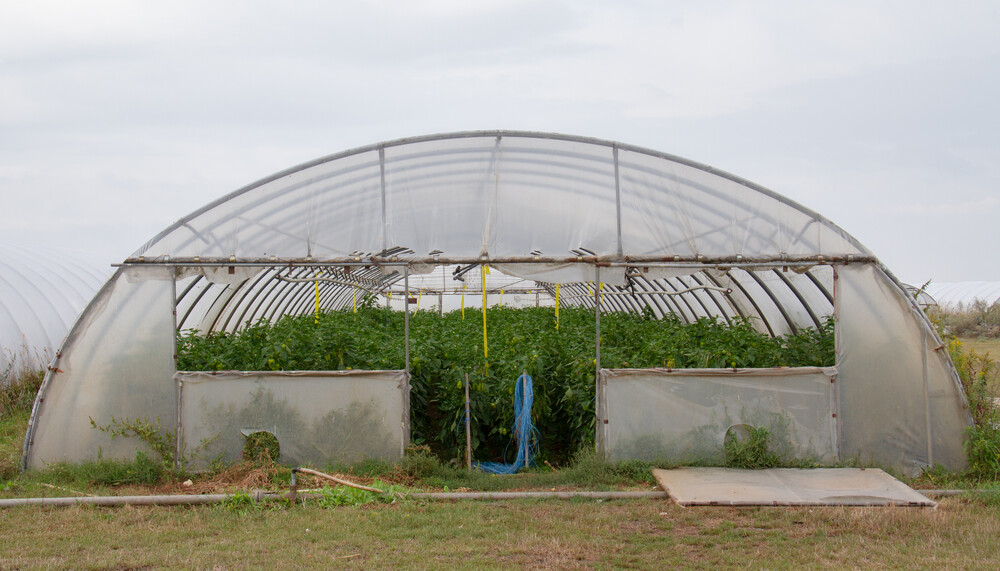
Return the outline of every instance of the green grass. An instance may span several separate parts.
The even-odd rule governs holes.
[[[949,499],[936,510],[911,508],[680,508],[666,500],[595,501],[403,502],[323,509],[316,501],[301,507],[238,511],[224,506],[179,508],[23,508],[0,510],[0,537],[4,538],[0,567],[69,569],[212,568],[449,568],[466,569],[512,567],[551,568],[659,568],[680,567],[701,569],[757,567],[787,569],[824,567],[879,568],[995,568],[1000,566],[1000,508],[970,499]]]

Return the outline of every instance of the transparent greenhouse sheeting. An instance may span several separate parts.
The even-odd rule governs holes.
[[[402,257],[439,255],[467,259],[529,259],[534,256],[697,256],[783,259],[787,257],[867,255],[871,253],[825,218],[744,180],[676,157],[606,141],[536,133],[492,132],[451,134],[389,142],[324,158],[276,175],[228,195],[167,229],[134,254],[149,259],[177,258],[296,259],[336,259],[364,257],[394,249]]]
[[[654,461],[723,463],[725,459],[723,444],[728,430],[735,426],[767,427],[771,437],[771,450],[786,458],[811,459],[825,464],[838,461],[836,427],[835,368],[800,367],[794,368],[726,370],[716,369],[667,370],[663,369],[601,369],[599,378],[597,448],[611,461],[633,459]]]
[[[977,302],[984,303],[988,306],[1000,302],[1000,282],[976,281],[968,281],[966,282],[949,282],[931,283],[926,286],[925,291],[942,309],[953,311],[961,309],[971,309]]]
[[[971,421],[964,393],[944,347],[915,303],[902,296],[886,274],[874,265],[837,267],[837,307],[836,340],[838,369],[840,373],[841,455],[843,459],[854,459],[862,463],[892,467],[908,475],[915,475],[922,469],[938,464],[957,471],[968,464],[961,445]]]
[[[409,437],[409,375],[404,371],[295,371],[291,372],[178,372],[174,377],[180,387],[181,445],[184,456],[192,460],[194,469],[202,469],[218,458],[231,463],[239,458],[247,435],[261,431],[272,433],[280,444],[280,462],[289,465],[309,464],[317,466],[352,463],[367,459],[396,460],[402,456]]]
[[[137,438],[114,438],[90,426],[92,418],[98,425],[108,425],[114,419],[146,419],[168,430],[175,424],[175,392],[171,377],[174,371],[173,353],[175,344],[172,271],[161,266],[122,270],[96,295],[68,337],[54,370],[49,371],[35,407],[26,445],[28,467],[40,468],[52,462],[93,460],[99,454],[105,458],[129,460],[147,447]]]
[[[4,241],[0,243],[0,385],[7,383],[23,370],[38,370],[46,366],[82,309],[111,274],[110,264],[99,262],[91,256],[70,251]]]
[[[829,266],[763,268],[751,271],[740,269],[662,268],[643,266],[619,270],[625,285],[603,281],[610,272],[605,268],[596,273],[593,264],[571,263],[563,264],[496,264],[487,276],[487,305],[552,306],[555,302],[555,283],[536,279],[601,278],[602,311],[643,312],[647,305],[656,317],[674,314],[684,323],[706,317],[731,322],[745,318],[763,334],[784,335],[808,328],[818,328],[833,311],[833,269]],[[178,323],[180,330],[234,331],[261,320],[273,321],[286,314],[297,315],[315,312],[317,288],[312,278],[319,277],[318,297],[321,309],[349,309],[370,293],[378,294],[377,305],[383,305],[388,300],[394,309],[402,310],[403,274],[394,270],[388,275],[377,269],[330,267],[321,268],[241,267],[240,273],[223,271],[221,277],[199,268],[180,271],[177,289]],[[464,282],[451,278],[457,266],[441,267],[429,273],[410,276],[410,295],[418,301],[410,309],[436,309],[443,300],[446,310],[480,306],[482,297],[481,267],[476,265],[463,274]],[[562,283],[559,304],[565,307],[594,307],[594,282]],[[441,301],[435,292],[445,290]]]

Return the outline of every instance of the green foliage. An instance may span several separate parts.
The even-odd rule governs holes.
[[[376,479],[370,487],[383,490],[385,493],[377,493],[348,486],[323,487],[321,496],[318,501],[319,505],[326,508],[345,506],[355,507],[371,503],[392,503],[402,496],[402,489],[398,486],[388,485]]]
[[[27,411],[17,411],[12,414],[0,418],[0,482],[16,478],[20,470],[20,460],[24,436],[29,414]]]
[[[219,504],[223,510],[242,517],[258,512],[262,510],[262,504],[254,499],[246,490],[241,490],[234,493],[224,500]]]
[[[439,459],[434,455],[429,446],[424,445],[420,446],[412,445],[406,448],[404,456],[397,465],[401,474],[409,478],[416,479],[428,477],[440,469],[441,465]]]
[[[535,391],[533,422],[541,428],[540,459],[563,463],[578,450],[593,444],[594,428],[595,324],[592,309],[562,308],[557,331],[552,308],[488,308],[489,360],[484,358],[481,314],[451,312],[442,316],[424,311],[411,315],[411,438],[428,445],[442,458],[457,457],[464,446],[464,376],[468,373],[470,383],[472,448],[477,460],[502,460],[511,438],[514,382],[523,371],[533,376]],[[329,311],[319,315],[286,316],[273,323],[257,322],[237,333],[181,334],[178,341],[179,370],[370,370],[403,368],[403,313],[365,305],[354,311]],[[819,330],[808,329],[793,336],[774,338],[758,333],[748,320],[735,320],[731,325],[704,318],[686,325],[673,315],[657,321],[644,314],[609,313],[601,316],[603,368],[740,368],[834,364],[833,321],[828,319]]]
[[[72,464],[64,463],[54,464],[42,471],[32,473],[32,477],[41,481],[62,483],[67,485],[83,487],[96,486],[145,485],[155,485],[165,480],[171,474],[161,463],[143,452],[137,452],[134,461],[126,461],[102,459]]]
[[[970,474],[975,477],[988,480],[997,480],[1000,476],[1000,427],[994,424],[971,427],[968,432],[968,438],[966,442],[966,449],[970,465]]]
[[[90,417],[91,426],[110,435],[112,439],[119,437],[137,437],[148,445],[153,451],[159,455],[162,466],[169,471],[173,471],[175,466],[176,434],[172,431],[168,431],[161,428],[159,419],[155,422],[151,422],[144,418],[130,419],[125,418],[117,419],[112,416],[109,425],[99,425]]]
[[[33,406],[35,398],[44,377],[44,371],[26,371],[13,378],[10,383],[5,385],[0,382],[0,418],[5,418],[20,412],[29,413]],[[0,380],[6,378],[6,372],[0,376]]]
[[[982,300],[977,299],[965,306],[961,305],[956,310],[945,310],[937,308],[930,311],[931,317],[944,331],[948,335],[963,337],[981,337],[996,338],[1000,337],[1000,303],[989,304]]]
[[[263,464],[268,464],[277,461],[280,455],[280,445],[274,434],[264,431],[257,431],[246,436],[242,454],[244,460],[256,465]]]
[[[746,426],[746,434],[728,433],[724,442],[724,449],[726,457],[726,466],[747,469],[762,469],[776,467],[780,464],[780,458],[769,450],[770,434],[766,427],[760,427]]]
[[[986,355],[982,355],[971,349],[967,349],[963,343],[956,339],[951,339],[948,344],[951,359],[957,370],[967,397],[974,425],[968,430],[965,446],[970,466],[967,474],[975,479],[995,480],[1000,478],[1000,411],[996,409],[991,383],[996,375],[996,363]]]

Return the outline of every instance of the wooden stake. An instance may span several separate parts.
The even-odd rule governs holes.
[[[465,406],[466,428],[466,459],[467,469],[471,472],[472,468],[471,451],[471,424],[470,407],[469,384],[468,373],[465,373],[465,384],[464,388],[465,392]]]

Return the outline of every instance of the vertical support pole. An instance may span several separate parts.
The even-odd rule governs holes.
[[[602,426],[597,403],[598,392],[600,388],[601,350],[601,330],[600,326],[601,306],[600,268],[595,265],[595,279],[596,285],[594,293],[595,309],[595,331],[596,329],[595,341],[595,429],[600,431]]]
[[[465,382],[464,386],[465,398],[466,452],[466,462],[468,471],[472,472],[471,445],[471,420],[470,405],[469,382],[468,374],[466,371],[465,376]]]
[[[382,235],[382,252],[386,251],[389,245],[388,238],[387,198],[386,187],[385,164],[385,151],[384,146],[379,146],[378,152],[379,154],[380,180],[381,213],[383,234]]]
[[[833,418],[834,424],[834,432],[836,439],[836,459],[840,462],[843,458],[843,451],[841,428],[841,396],[839,370],[840,364],[840,358],[842,354],[842,336],[840,316],[841,316],[839,289],[839,274],[836,266],[832,266],[833,278],[834,335],[835,353],[835,366],[838,370],[836,382],[834,384],[835,391],[833,400],[834,406]],[[732,283],[739,284],[734,279]]]
[[[613,147],[613,153],[615,188],[616,214],[617,244],[617,253],[619,257],[623,255],[622,233],[621,210],[621,196],[619,170],[619,149],[616,143]]]
[[[441,291],[438,295],[438,299],[439,317],[443,317],[443,291]]]
[[[481,267],[482,287],[482,305],[483,327],[483,337],[484,359],[487,363],[486,365],[488,368],[488,352],[487,329],[487,300],[486,277],[488,270],[488,266],[484,263]]]
[[[182,439],[182,426],[181,409],[182,385],[180,380],[175,380],[175,445],[174,468],[181,469],[180,465],[182,449],[181,445]],[[172,273],[171,280],[171,298],[173,322],[173,347],[172,351],[173,369],[174,376],[177,372],[178,353],[177,338],[178,331],[177,308],[177,294],[176,273],[171,266]]]
[[[930,405],[929,388],[928,352],[927,333],[922,330],[921,338],[922,372],[923,378],[923,391],[925,411],[927,456],[929,469],[934,466],[933,452],[932,427],[932,422]]]
[[[404,269],[404,352],[405,372],[410,373],[410,356],[409,327],[410,316],[409,307],[410,296],[409,287],[409,267],[407,264]]]

